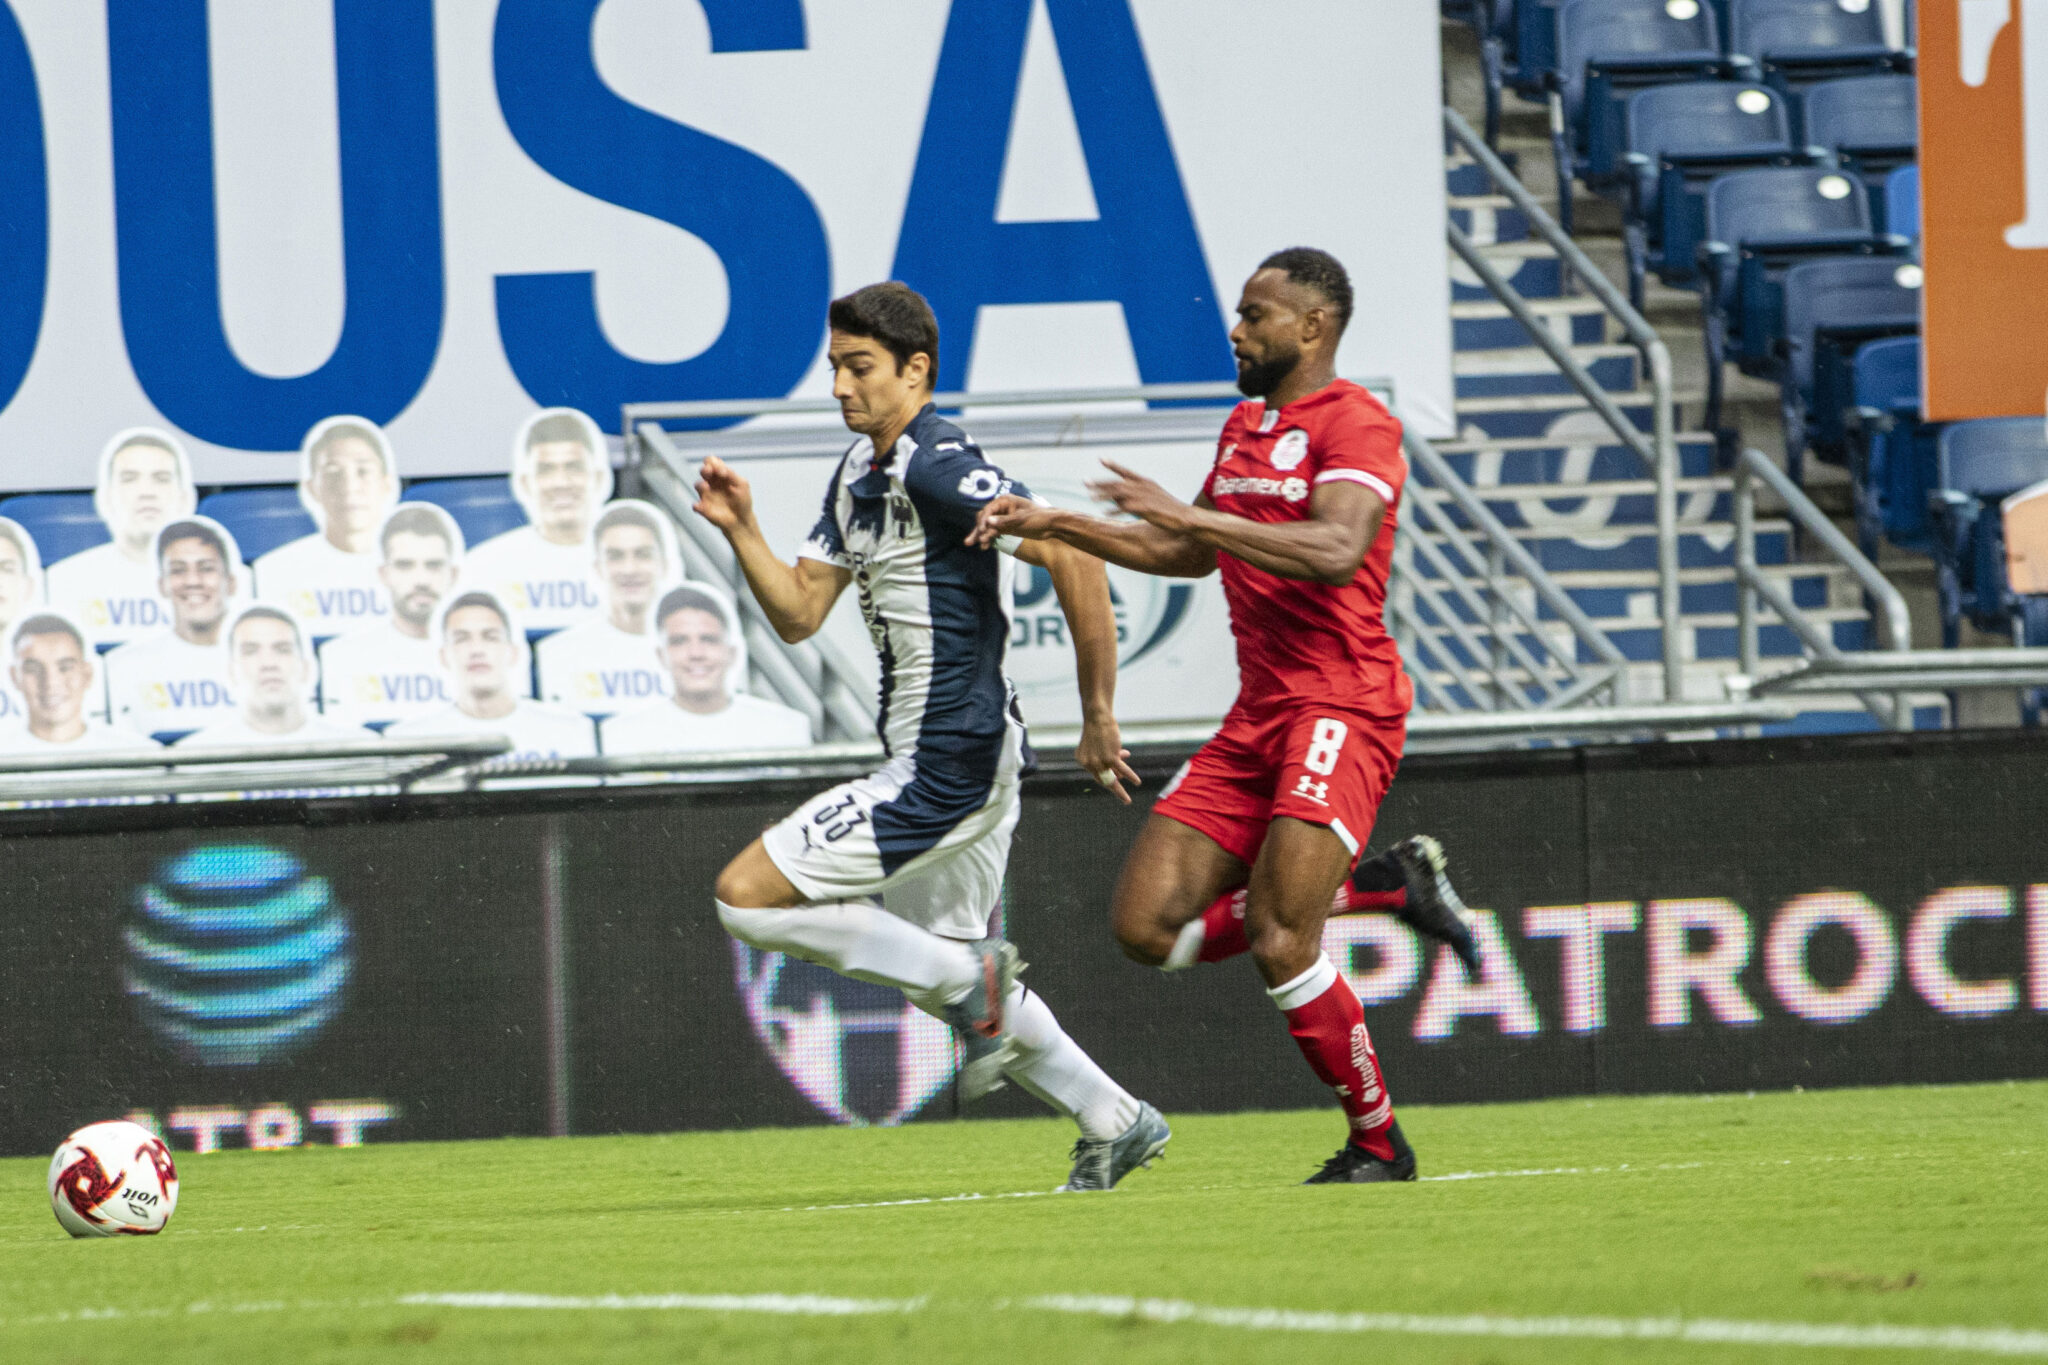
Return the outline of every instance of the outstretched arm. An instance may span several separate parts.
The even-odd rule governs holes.
[[[1173,577],[1203,577],[1217,571],[1215,550],[1185,536],[1142,522],[1115,522],[1085,514],[1048,507],[1014,494],[992,499],[981,512],[969,543],[984,546],[993,545],[999,536],[1015,536],[1028,543],[1061,543],[1101,560],[1143,573]]]
[[[800,559],[794,566],[781,560],[768,545],[756,521],[748,482],[718,457],[706,458],[695,488],[698,500],[693,509],[724,532],[754,595],[780,638],[792,644],[813,636],[852,577],[848,570],[813,559]]]
[[[1126,805],[1131,801],[1123,783],[1136,787],[1141,781],[1128,763],[1128,750],[1122,748],[1113,709],[1117,664],[1117,627],[1106,573],[1102,561],[1061,543],[1024,541],[1017,547],[1017,558],[1048,569],[1074,644],[1078,687],[1083,715],[1082,734],[1074,755],[1078,764]]]
[[[1159,484],[1108,461],[1103,462],[1116,478],[1091,484],[1089,492],[1152,527],[1206,549],[1211,555],[1219,551],[1278,576],[1335,585],[1347,582],[1357,573],[1385,518],[1386,505],[1377,492],[1363,484],[1339,478],[1314,486],[1308,520],[1266,524],[1219,511],[1209,506],[1181,502]]]

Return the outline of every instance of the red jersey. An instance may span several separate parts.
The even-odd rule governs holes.
[[[1387,512],[1358,572],[1342,586],[1284,578],[1219,552],[1219,563],[1236,642],[1241,683],[1238,706],[1261,707],[1290,700],[1340,708],[1377,717],[1405,717],[1412,705],[1412,688],[1383,617],[1399,504],[1407,473],[1399,421],[1365,388],[1341,379],[1274,412],[1257,399],[1238,404],[1221,431],[1217,458],[1201,492],[1222,512],[1264,523],[1308,521],[1314,487],[1339,479],[1363,484],[1385,501]]]

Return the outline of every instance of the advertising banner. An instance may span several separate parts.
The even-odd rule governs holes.
[[[471,798],[434,804],[331,803],[315,825],[254,824],[261,806],[197,815],[160,809],[60,813],[90,830],[9,839],[0,929],[0,1154],[38,1153],[81,1122],[133,1113],[181,1148],[897,1121],[958,1115],[951,1035],[893,993],[783,956],[740,949],[719,930],[710,892],[719,867],[812,788],[759,785]],[[1570,1095],[1971,1081],[2048,1076],[2048,869],[2035,834],[2048,819],[2040,741],[1936,735],[1655,746],[1410,761],[1391,792],[1372,846],[1425,830],[1443,839],[1476,920],[1485,966],[1477,979],[1384,914],[1332,920],[1324,946],[1358,992],[1396,1103],[1476,1102]],[[1168,1112],[1328,1105],[1244,958],[1169,976],[1124,960],[1107,931],[1109,894],[1147,803],[1124,809],[1074,777],[1045,777],[1029,787],[998,921],[1031,961],[1029,984],[1114,1077]],[[971,1111],[996,1116],[1044,1112],[1013,1087]]]
[[[387,427],[404,476],[501,471],[507,437],[536,406],[577,407],[614,426],[623,402],[824,395],[824,305],[835,293],[894,276],[929,294],[942,324],[941,383],[989,391],[1231,379],[1227,333],[1240,282],[1269,251],[1306,242],[1331,250],[1352,269],[1361,310],[1339,360],[1344,373],[1390,377],[1404,410],[1432,433],[1450,430],[1451,392],[1436,15],[1412,6],[1361,6],[1337,0],[698,0],[439,0],[6,0],[0,22],[0,487],[89,487],[99,446],[118,427],[164,426],[189,442],[200,483],[283,482],[314,423],[348,413]],[[1259,113],[1240,93],[1284,78],[1284,114]],[[1249,54],[1286,50],[1285,78]]]
[[[1925,267],[1924,346],[1926,416],[1935,421],[2048,414],[2048,0],[1926,0],[1918,9],[1923,245]]]

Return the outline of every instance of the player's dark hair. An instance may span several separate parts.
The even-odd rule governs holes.
[[[507,609],[495,595],[487,591],[473,590],[459,595],[451,601],[442,615],[443,633],[445,634],[447,622],[457,611],[470,608],[483,608],[495,614],[504,626],[509,637],[513,628]]]
[[[433,507],[417,503],[407,503],[399,506],[387,517],[380,532],[380,552],[388,558],[392,538],[399,533],[433,537],[443,541],[452,558],[457,552],[452,525],[444,513]]]
[[[629,500],[610,503],[595,522],[591,532],[592,545],[597,544],[604,532],[615,526],[624,525],[638,526],[648,530],[667,554],[667,542],[654,513],[645,505]]]
[[[218,554],[224,568],[232,568],[231,555],[224,536],[215,527],[203,522],[189,519],[172,522],[164,527],[157,539],[157,556],[160,570],[164,553],[173,542],[180,540],[197,540],[209,546]]]
[[[1327,252],[1312,247],[1293,247],[1273,253],[1260,263],[1259,270],[1276,269],[1284,272],[1290,282],[1313,290],[1322,295],[1335,311],[1340,336],[1353,315],[1354,295],[1348,274],[1339,261]]]
[[[245,623],[253,619],[275,620],[286,624],[291,630],[297,652],[304,659],[307,654],[305,639],[298,621],[282,609],[266,604],[259,603],[245,608],[234,620],[228,632],[228,640],[232,640]]]
[[[891,281],[867,286],[832,302],[827,310],[830,329],[880,342],[895,358],[899,374],[912,355],[921,352],[929,358],[928,387],[937,385],[939,333],[936,318],[926,298],[901,282]]]
[[[15,629],[13,636],[14,645],[17,650],[21,642],[32,636],[59,635],[69,636],[78,645],[81,655],[90,656],[82,633],[77,626],[62,616],[47,612],[39,612],[24,618]]]
[[[578,445],[596,455],[589,427],[578,415],[570,413],[557,413],[536,420],[527,431],[524,446],[529,451],[542,444],[569,443]]]
[[[717,619],[728,633],[733,629],[725,607],[711,592],[694,585],[685,584],[671,589],[660,600],[653,619],[658,629],[662,628],[669,616],[680,610],[694,610],[706,613]]]

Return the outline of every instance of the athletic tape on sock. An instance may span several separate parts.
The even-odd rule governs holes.
[[[1322,954],[1310,968],[1295,978],[1277,987],[1269,988],[1268,993],[1278,1008],[1284,1012],[1293,1010],[1320,997],[1337,980],[1337,972],[1327,954]]]
[[[1206,933],[1203,920],[1198,916],[1181,929],[1172,948],[1160,967],[1162,971],[1171,972],[1185,969],[1197,964]]]

